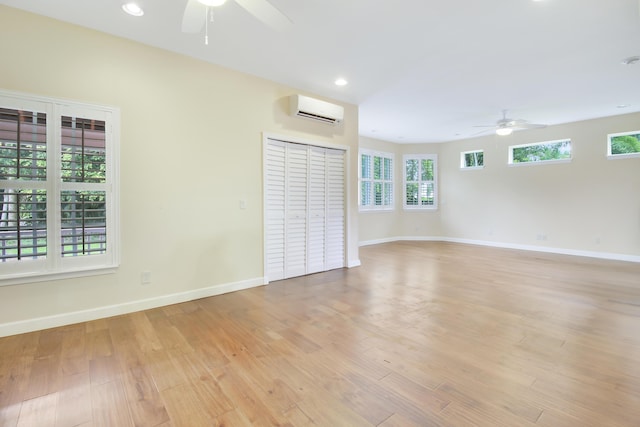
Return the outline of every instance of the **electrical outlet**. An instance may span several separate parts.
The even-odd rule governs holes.
[[[149,271],[145,271],[141,273],[141,284],[143,285],[147,285],[151,283],[151,272]]]

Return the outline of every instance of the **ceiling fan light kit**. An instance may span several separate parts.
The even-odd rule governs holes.
[[[187,0],[182,22],[182,32],[187,33],[198,33],[205,29],[205,44],[208,44],[208,29],[206,25],[207,22],[212,22],[212,8],[221,6],[225,4],[227,0]],[[293,25],[292,21],[284,14],[277,9],[269,0],[235,0],[235,2],[259,21],[274,30],[279,31],[283,31],[289,28]]]
[[[198,2],[206,6],[211,7],[216,7],[221,6],[226,3],[226,0],[198,0]]]
[[[505,126],[501,126],[496,129],[496,134],[500,136],[507,136],[512,134],[513,130],[512,128]]]
[[[545,128],[548,125],[544,124],[532,123],[527,120],[521,119],[515,119],[507,117],[507,110],[502,110],[502,119],[499,120],[492,125],[478,125],[474,127],[491,128],[495,129],[495,133],[500,136],[507,136],[512,134],[514,130]],[[472,136],[481,134],[487,131],[482,131]]]

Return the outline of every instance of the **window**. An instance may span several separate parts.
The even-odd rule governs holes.
[[[437,209],[437,155],[406,155],[404,158],[404,190],[405,188],[404,207],[407,209]]]
[[[632,132],[612,134],[608,135],[608,157],[617,157],[621,158],[628,157],[640,157],[640,131],[636,131]]]
[[[381,153],[365,150],[360,150],[360,163],[359,168],[360,172],[359,199],[361,210],[375,210],[384,209],[388,210],[393,209],[393,155],[389,153]]]
[[[570,161],[571,157],[571,140],[559,140],[513,146],[509,146],[509,164],[534,163],[542,162],[565,161]]]
[[[117,159],[118,111],[111,108],[84,105],[9,93],[0,92],[0,284],[9,284],[32,280],[34,276],[57,275],[77,276],[92,271],[113,268],[118,264],[118,208],[117,179],[115,175]]]
[[[477,150],[473,151],[461,152],[461,168],[466,169],[476,169],[483,168],[484,165],[483,160],[483,150]]]

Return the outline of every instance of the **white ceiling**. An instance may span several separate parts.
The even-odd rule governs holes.
[[[640,111],[640,65],[622,65],[622,59],[640,54],[640,0],[624,0],[271,0],[272,4],[287,15],[295,24],[281,33],[264,25],[232,0],[215,10],[215,21],[209,28],[210,45],[204,45],[204,34],[185,34],[181,32],[182,15],[187,0],[138,0],[146,14],[139,19],[125,14],[120,7],[123,0],[0,0],[2,4],[113,34],[259,76],[305,91],[359,105],[360,135],[401,143],[422,142],[441,142],[474,136],[481,130],[473,125],[491,124],[501,118],[502,109],[509,109],[509,116],[549,125]],[[332,83],[338,77],[347,78],[349,85],[339,88]]]

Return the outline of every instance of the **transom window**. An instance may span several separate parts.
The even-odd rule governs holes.
[[[565,140],[559,140],[512,146],[509,147],[509,164],[537,163],[544,162],[571,161],[571,140],[567,139]]]
[[[461,163],[460,167],[464,169],[472,169],[483,168],[484,164],[484,155],[483,150],[477,150],[473,151],[461,152]]]
[[[360,174],[359,198],[360,210],[366,210],[393,209],[393,154],[377,152],[366,150],[360,150],[359,165]]]
[[[72,276],[82,272],[116,267],[118,260],[117,181],[116,172],[118,111],[111,108],[84,105],[4,92],[0,92],[0,267],[0,285],[27,281],[34,276],[66,274]]]
[[[429,154],[427,155],[405,155],[403,159],[404,167],[404,209],[437,209],[437,156]]]
[[[608,135],[608,157],[640,157],[640,131],[631,132],[612,134]]]

